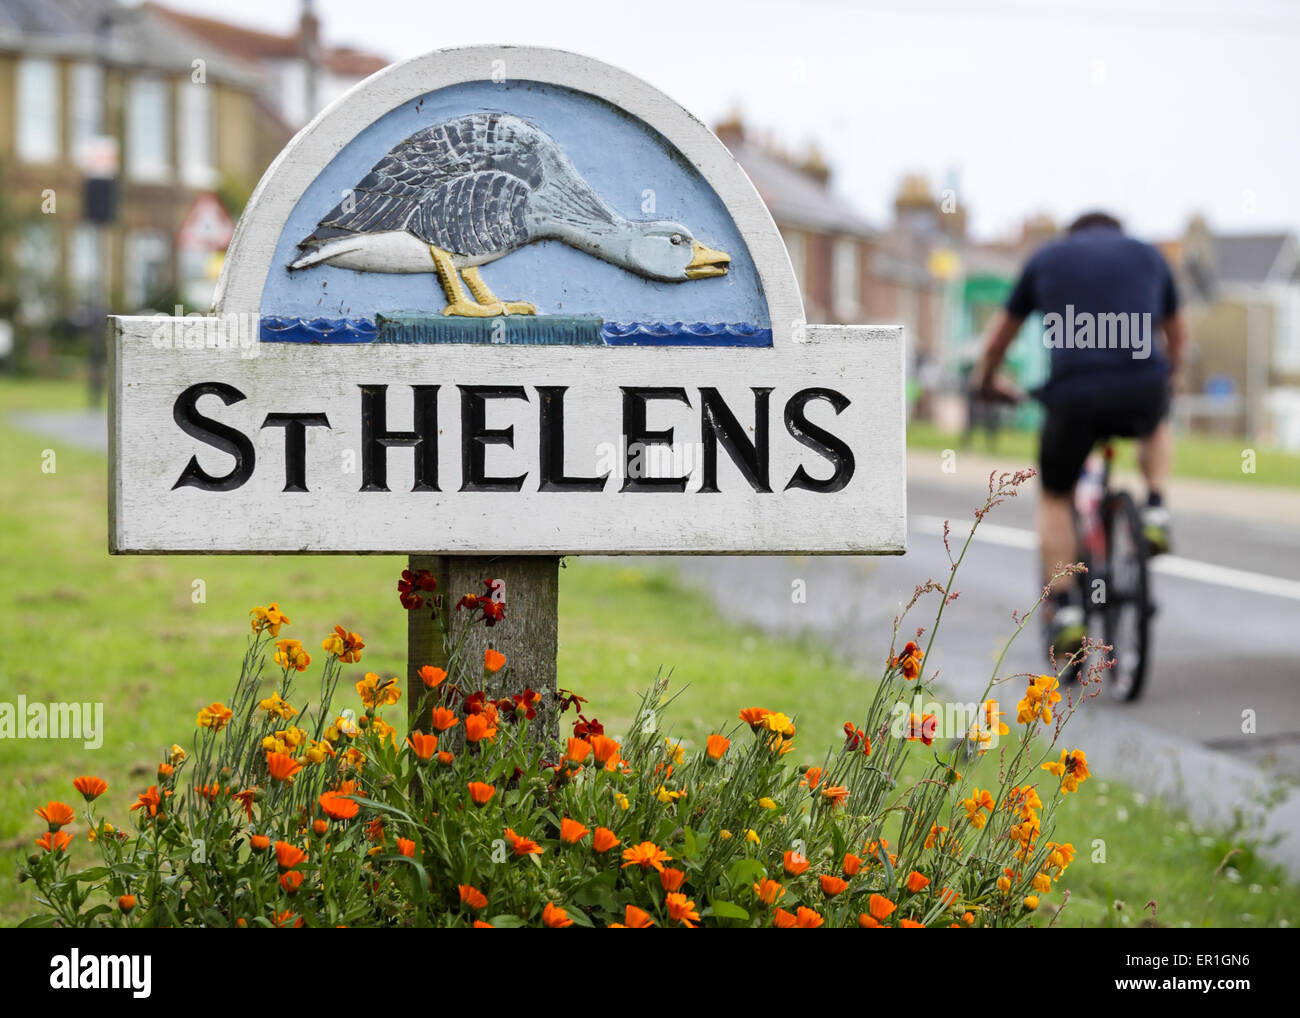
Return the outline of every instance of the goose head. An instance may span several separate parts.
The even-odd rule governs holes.
[[[615,261],[623,267],[645,277],[666,282],[674,282],[723,276],[727,274],[730,256],[724,252],[712,249],[701,243],[681,224],[665,220],[629,222],[623,243],[613,252]]]

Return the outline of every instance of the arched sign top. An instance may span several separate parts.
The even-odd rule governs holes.
[[[794,342],[804,318],[796,281],[777,227],[743,170],[707,127],[666,96],[632,75],[584,56],[533,47],[479,46],[433,52],[387,68],[354,87],[302,130],[267,170],[238,225],[217,291],[216,312],[260,314],[263,341],[358,342],[479,342],[506,321],[510,343],[782,347]]]

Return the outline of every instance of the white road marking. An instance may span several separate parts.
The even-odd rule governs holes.
[[[1300,581],[1169,555],[1153,560],[1150,567],[1153,572],[1224,587],[1300,601]],[[998,545],[1032,551],[1037,549],[1037,536],[1034,532],[985,522],[976,531],[975,540]],[[909,518],[911,528],[916,532],[942,537],[944,525],[942,516],[914,515]],[[969,522],[961,521],[952,523],[950,541],[964,541],[969,532]]]

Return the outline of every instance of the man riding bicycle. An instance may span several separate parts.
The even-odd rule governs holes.
[[[1017,402],[1023,395],[997,370],[1028,314],[1043,313],[1044,341],[1051,348],[1049,379],[1033,393],[1047,409],[1040,440],[1039,468],[1042,491],[1037,520],[1044,580],[1048,582],[1063,564],[1079,560],[1073,513],[1074,488],[1089,452],[1098,441],[1111,436],[1138,438],[1138,462],[1149,492],[1143,514],[1144,535],[1152,554],[1170,549],[1169,515],[1162,498],[1173,458],[1173,435],[1168,417],[1173,379],[1179,370],[1186,340],[1172,273],[1158,249],[1125,235],[1119,222],[1107,213],[1091,212],[1073,222],[1065,235],[1044,245],[1030,257],[1004,307],[990,323],[972,382],[985,397]],[[1052,580],[1047,639],[1059,660],[1079,649],[1088,629],[1079,586],[1073,576]],[[1164,334],[1164,350],[1153,340],[1157,328]]]

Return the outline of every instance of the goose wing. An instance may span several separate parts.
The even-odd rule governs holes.
[[[491,112],[461,116],[421,130],[389,151],[338,205],[322,218],[315,231],[298,245],[301,249],[341,235],[407,230],[423,240],[459,254],[479,255],[501,251],[528,242],[528,221],[524,214],[529,195],[542,184],[545,174],[542,148],[555,143],[536,127],[516,117]]]

